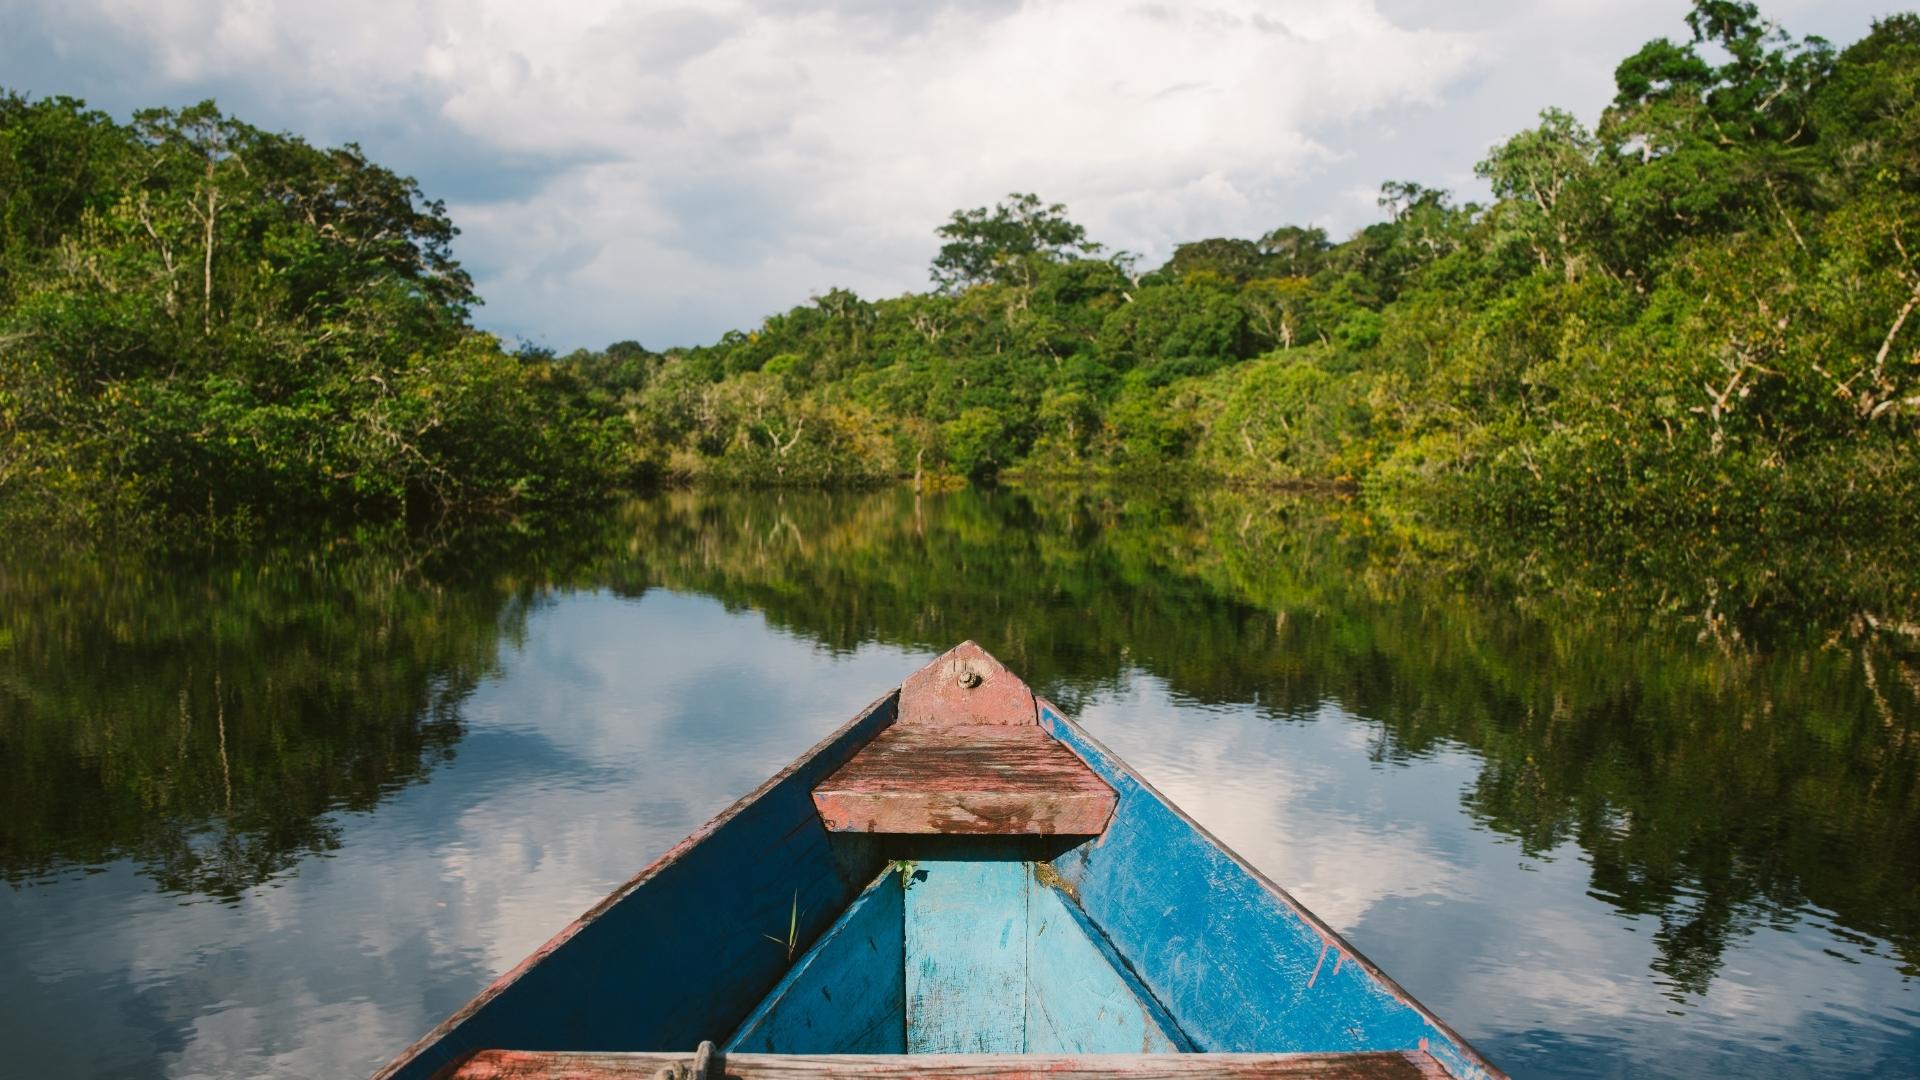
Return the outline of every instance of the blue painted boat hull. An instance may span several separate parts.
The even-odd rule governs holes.
[[[1101,838],[1077,846],[1051,863],[1090,922],[1099,927],[1157,1000],[1174,1016],[1197,1050],[1205,1052],[1344,1052],[1421,1049],[1456,1077],[1478,1078],[1504,1075],[1304,906],[1205,831],[1051,704],[1041,702],[1040,724],[1083,758],[1120,795],[1114,823]]]
[[[379,1080],[422,1080],[445,1075],[478,1050],[684,1052],[706,1040],[739,1054],[1076,1054],[1417,1052],[1451,1076],[1480,1079],[1503,1075],[1300,904],[1200,828],[1056,708],[1039,700],[1037,722],[1115,790],[1117,809],[1099,837],[920,837],[828,832],[815,810],[811,791],[897,718],[895,690],[612,894],[377,1074]]]

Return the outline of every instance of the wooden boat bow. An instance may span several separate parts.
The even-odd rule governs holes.
[[[1039,727],[1036,700],[1028,687],[976,644],[967,641],[908,679],[900,690],[899,719],[813,790],[813,801],[828,831],[908,835],[1097,835],[1105,829],[1117,800],[1114,790],[1063,744]]]
[[[693,1076],[777,1080],[846,1077],[1444,1077],[1496,1080],[1504,1075],[1301,904],[1224,846],[979,646],[968,641],[936,659],[623,885],[382,1069],[375,1080]],[[707,1040],[719,1048],[702,1062],[681,1050]]]

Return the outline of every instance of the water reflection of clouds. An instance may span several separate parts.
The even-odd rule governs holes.
[[[505,970],[671,844],[804,751],[915,662],[890,649],[870,648],[830,661],[805,641],[769,634],[756,616],[726,613],[710,600],[653,590],[637,603],[604,595],[577,595],[537,616],[523,647],[503,659],[502,677],[479,689],[468,706],[469,742],[496,731],[535,740],[576,765],[544,783],[507,785],[465,805],[435,848],[442,884],[432,888],[460,913],[436,928],[437,948],[479,942],[489,971]]]
[[[504,649],[498,674],[482,682],[462,707],[466,732],[451,763],[367,813],[340,815],[343,845],[328,857],[304,859],[293,874],[249,891],[238,904],[194,903],[115,880],[124,870],[0,896],[0,917],[41,928],[31,939],[10,938],[22,955],[0,982],[6,1014],[16,993],[36,996],[35,1016],[86,1010],[95,982],[120,986],[112,995],[165,1015],[60,1058],[66,1074],[188,1077],[260,1075],[326,1077],[362,1074],[408,1043],[701,822],[801,753],[920,660],[877,645],[831,656],[801,639],[770,632],[756,614],[727,612],[715,601],[652,590],[637,602],[596,593],[564,596],[532,614],[521,647]]]
[[[196,1076],[360,1074],[418,1035],[685,833],[800,753],[925,657],[882,645],[834,653],[703,597],[652,590],[636,601],[601,593],[562,594],[530,615],[524,634],[462,704],[463,735],[451,761],[368,812],[336,815],[342,846],[229,905],[158,893],[125,864],[45,888],[0,891],[0,936],[0,1041],[31,1047],[45,1075]],[[1914,1053],[1915,993],[1890,961],[1807,921],[1734,938],[1707,996],[1672,999],[1654,974],[1656,919],[1625,916],[1592,894],[1584,853],[1569,843],[1538,859],[1462,811],[1461,798],[1481,769],[1472,753],[1444,748],[1388,765],[1376,761],[1380,729],[1331,705],[1284,720],[1254,705],[1193,707],[1155,678],[1137,674],[1091,690],[1081,715],[1090,728],[1198,820],[1284,885],[1516,1075],[1549,1076],[1695,1062],[1706,1073],[1893,1072]],[[61,1041],[30,1034],[67,1028],[87,1035]],[[1826,948],[1862,962],[1837,964]]]
[[[1174,706],[1157,680],[1139,676],[1122,695],[1092,701],[1082,714],[1085,724],[1190,815],[1288,889],[1336,928],[1352,927],[1371,906],[1387,896],[1454,893],[1460,870],[1442,854],[1425,817],[1404,814],[1384,804],[1388,798],[1405,798],[1403,787],[1377,791],[1352,781],[1348,763],[1366,766],[1367,730],[1326,709],[1314,719],[1276,722],[1247,709],[1215,708],[1200,716]],[[1356,809],[1334,796],[1342,790],[1368,794],[1372,804]]]
[[[1864,956],[1858,965],[1836,965],[1823,948],[1862,953],[1809,923],[1782,928],[1764,926],[1732,942],[1708,995],[1674,999],[1654,973],[1656,920],[1621,914],[1592,896],[1586,857],[1572,842],[1536,858],[1461,812],[1461,794],[1477,777],[1480,762],[1466,751],[1445,749],[1391,765],[1374,761],[1378,728],[1328,703],[1308,716],[1280,720],[1254,706],[1186,709],[1159,679],[1137,673],[1125,688],[1093,698],[1081,712],[1085,725],[1210,831],[1265,871],[1516,1076],[1580,1075],[1597,1064],[1613,1076],[1625,1062],[1669,1072],[1679,1060],[1705,1075],[1801,1075],[1817,1071],[1857,1074],[1878,1057],[1890,1063],[1913,1054],[1914,989],[1885,958]]]

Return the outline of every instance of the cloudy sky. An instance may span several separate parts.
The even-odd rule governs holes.
[[[687,0],[683,2],[480,0],[0,0],[0,85],[37,95],[71,94],[114,113],[215,97],[232,115],[322,143],[355,141],[447,202],[463,233],[457,249],[486,299],[481,326],[562,350],[632,337],[654,347],[704,342],[839,285],[876,298],[924,288],[936,228],[955,208],[985,205],[1017,189],[1065,203],[1095,239],[1157,263],[1184,239],[1257,235],[1281,223],[1314,223],[1342,235],[1374,218],[1379,181],[1404,178],[1472,193],[1471,166],[1485,148],[1557,104],[1592,122],[1611,93],[1611,67],[1649,38],[1684,35],[1684,0],[1215,0],[1164,4],[1072,0]],[[1894,0],[1773,0],[1762,8],[1795,33],[1855,41]]]

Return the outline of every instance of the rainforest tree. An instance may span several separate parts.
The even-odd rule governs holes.
[[[521,362],[468,324],[476,295],[450,249],[457,232],[441,203],[425,198],[414,182],[372,162],[354,145],[327,150],[240,123],[205,103],[182,110],[145,110],[123,125],[73,99],[0,95],[0,487],[14,512],[88,520],[155,517],[231,523],[281,511],[373,513],[579,498],[610,487],[623,469],[623,426],[593,407],[571,370]]]

